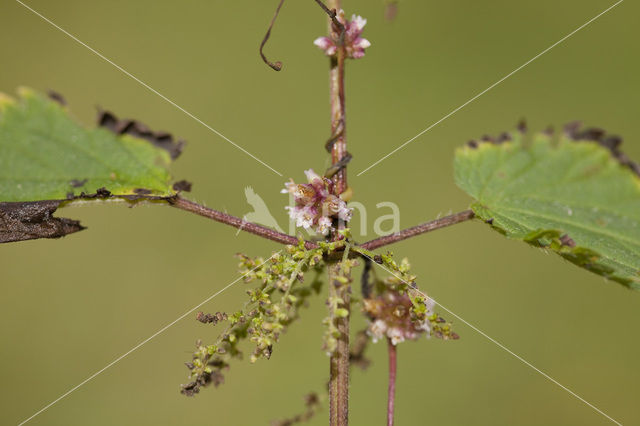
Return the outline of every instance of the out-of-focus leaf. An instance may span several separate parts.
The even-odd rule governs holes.
[[[532,245],[554,251],[566,259],[588,270],[635,289],[640,289],[640,167],[631,161],[619,150],[620,138],[607,135],[599,129],[580,130],[579,125],[571,124],[566,127],[563,134],[555,137],[549,132],[530,135],[522,129],[495,139],[487,137],[480,141],[472,141],[456,151],[455,164],[456,184],[477,200],[472,207],[477,216],[508,237],[522,240]]]

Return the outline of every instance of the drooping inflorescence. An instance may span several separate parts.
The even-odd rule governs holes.
[[[234,358],[242,358],[242,353],[238,345],[243,340],[248,340],[255,346],[250,358],[252,363],[261,358],[270,359],[273,348],[279,337],[294,320],[298,318],[298,311],[312,294],[317,294],[320,289],[317,281],[299,285],[303,283],[305,272],[321,266],[323,257],[323,249],[306,250],[302,241],[299,246],[288,246],[268,259],[254,258],[239,254],[240,262],[239,267],[244,276],[245,284],[254,281],[260,282],[257,287],[247,290],[248,299],[242,309],[230,315],[224,314],[209,315],[198,313],[197,319],[201,322],[215,324],[227,321],[227,326],[212,344],[206,345],[198,339],[192,360],[186,363],[190,371],[190,382],[182,386],[182,393],[189,396],[199,392],[201,387],[213,383],[216,387],[224,381],[223,371],[229,368],[229,361]]]
[[[253,258],[238,253],[240,260],[239,268],[244,277],[244,283],[257,281],[259,285],[246,291],[248,299],[240,310],[232,314],[221,313],[211,314],[198,313],[196,319],[205,324],[217,324],[226,322],[227,326],[212,344],[207,345],[198,339],[191,361],[184,364],[190,369],[189,382],[182,385],[181,393],[191,397],[200,391],[201,387],[211,384],[218,386],[224,382],[224,373],[230,366],[229,361],[242,358],[242,352],[238,344],[247,339],[254,347],[249,360],[254,362],[261,358],[269,359],[280,336],[292,322],[299,318],[299,309],[307,304],[309,297],[320,292],[321,283],[318,279],[305,280],[306,274],[311,271],[322,272],[325,257],[344,246],[344,242],[318,242],[317,248],[306,249],[303,241],[296,246],[287,246],[267,259]]]

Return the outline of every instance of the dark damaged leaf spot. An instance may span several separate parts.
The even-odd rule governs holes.
[[[171,159],[175,160],[181,153],[186,142],[182,139],[175,141],[170,133],[161,131],[155,132],[149,129],[149,127],[139,121],[130,119],[125,119],[119,120],[112,112],[100,110],[98,114],[98,125],[107,129],[119,135],[127,134],[139,138],[144,139],[150,142],[155,146],[165,150],[170,154]]]
[[[55,91],[51,90],[49,90],[47,94],[50,99],[56,102],[62,106],[66,106],[67,104],[66,100],[65,99],[62,95]]]
[[[640,164],[631,160],[628,156],[621,151],[622,138],[616,135],[608,135],[605,130],[598,128],[590,128],[582,129],[582,123],[579,121],[574,121],[564,125],[564,134],[571,140],[577,142],[595,142],[609,150],[612,156],[622,165],[628,168],[635,174],[640,177]],[[482,144],[487,143],[495,145],[512,141],[512,136],[508,133],[503,133],[496,138],[489,135],[483,135],[479,140],[471,140],[467,142],[466,146],[473,149],[477,148]],[[526,123],[522,120],[518,125],[517,129],[521,134],[525,134],[527,130]],[[540,133],[550,138],[554,133],[553,127],[549,126],[548,128]]]
[[[135,188],[133,192],[139,195],[148,195],[152,193],[150,190],[142,188]]]
[[[518,124],[517,126],[517,130],[521,133],[523,134],[527,132],[527,127],[526,120],[522,119]]]
[[[25,203],[21,202],[9,203],[0,203],[0,243],[20,241],[42,238],[59,238],[72,233],[86,229],[79,222],[71,219],[52,217],[61,202],[57,201],[41,201]]]
[[[96,193],[97,197],[102,198],[106,198],[110,196],[111,194],[111,192],[104,187],[103,187],[96,189]]]
[[[166,132],[153,132],[141,124],[130,120],[120,122],[113,114],[105,113],[102,120],[105,127],[111,128],[113,132],[83,126],[74,120],[67,109],[59,105],[64,103],[62,97],[55,93],[46,96],[22,87],[18,92],[19,98],[15,100],[4,95],[0,116],[0,179],[0,242],[18,241],[37,238],[57,238],[84,228],[76,221],[54,217],[55,210],[79,200],[119,199],[132,203],[143,201],[171,201],[177,194],[168,171],[171,157],[176,158],[183,143],[177,142]],[[188,183],[178,183],[178,187],[187,189]]]
[[[565,234],[560,237],[560,241],[563,246],[574,247],[576,247],[576,245],[575,241],[566,234]]]
[[[74,179],[70,181],[70,185],[75,188],[78,188],[84,186],[88,180],[89,179],[77,180],[79,179]]]
[[[637,273],[640,267],[640,167],[619,150],[623,139],[608,134],[600,128],[583,128],[579,121],[566,124],[563,131],[556,135],[550,130],[535,134],[523,134],[524,126],[510,134],[511,138],[485,136],[457,150],[455,162],[456,183],[477,200],[471,207],[478,218],[491,225],[493,229],[510,238],[523,241],[535,247],[554,252],[578,266],[634,289],[640,290],[640,277]]]
[[[512,139],[510,134],[506,132],[504,132],[500,134],[496,140],[497,145],[498,144],[510,141]]]
[[[632,160],[619,149],[622,142],[622,138],[616,135],[607,135],[606,131],[598,128],[592,128],[582,129],[582,123],[578,121],[566,125],[564,129],[566,135],[571,139],[577,142],[595,142],[609,150],[612,156],[621,164],[627,167],[638,176],[640,177],[640,165]]]
[[[173,188],[175,191],[184,192],[190,192],[192,188],[192,183],[185,180],[181,180],[173,184]]]

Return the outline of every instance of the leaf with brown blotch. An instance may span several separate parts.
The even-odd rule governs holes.
[[[118,119],[112,113],[100,112],[98,128],[87,128],[77,123],[70,114],[62,97],[58,94],[46,96],[22,87],[17,100],[0,93],[0,242],[19,241],[38,238],[57,238],[84,229],[77,221],[53,217],[54,210],[79,200],[93,200],[117,198],[133,202],[144,200],[170,200],[181,191],[188,191],[191,185],[185,181],[173,182],[167,169],[169,165],[181,152],[184,142],[173,138],[169,133],[153,131],[139,121]]]

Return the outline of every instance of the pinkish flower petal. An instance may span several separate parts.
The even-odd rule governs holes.
[[[391,342],[394,346],[404,341],[405,340],[405,336],[403,332],[403,330],[396,328],[391,328],[389,329],[388,329],[386,335],[390,338]]]
[[[317,231],[319,233],[323,235],[326,235],[330,231],[332,223],[330,219],[327,217],[323,216],[318,220]]]
[[[305,207],[297,210],[296,219],[296,227],[302,227],[306,229],[310,229],[315,219],[316,214],[315,209],[309,207]]]
[[[313,185],[314,181],[318,181],[323,182],[322,178],[316,173],[315,173],[313,169],[309,169],[304,171],[309,183]]]
[[[387,325],[383,320],[377,319],[368,327],[367,333],[371,336],[374,343],[383,338],[387,330]]]
[[[315,189],[313,185],[307,184],[297,184],[293,193],[296,204],[301,205],[306,205],[311,203],[315,198],[317,194]]]
[[[358,31],[362,31],[368,20],[358,15],[353,14],[355,15],[352,15],[351,20],[355,25]]]
[[[320,37],[313,41],[314,45],[315,45],[321,49],[325,50],[329,48],[333,44],[332,40],[327,37]]]
[[[361,38],[357,38],[354,42],[353,44],[354,48],[363,49],[365,49],[371,46],[371,44],[367,39]]]
[[[342,203],[338,211],[338,218],[344,221],[349,221],[351,218],[353,210],[347,207],[345,203],[341,199]]]

